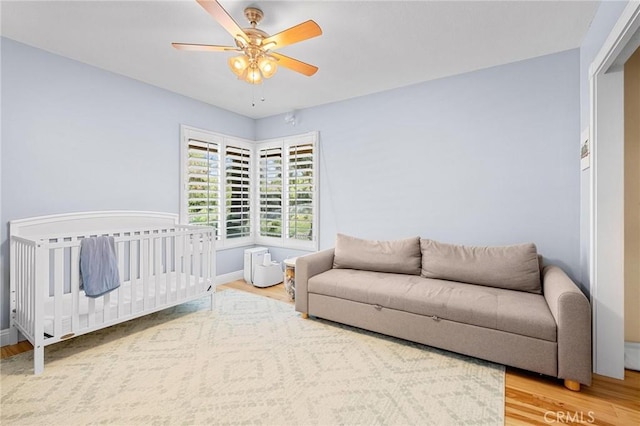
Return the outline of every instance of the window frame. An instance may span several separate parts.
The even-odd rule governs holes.
[[[217,144],[218,153],[219,187],[217,192],[219,209],[217,242],[215,247],[225,249],[251,245],[255,243],[255,232],[253,220],[253,214],[255,191],[253,183],[255,179],[254,169],[255,149],[255,142],[244,139],[225,135],[181,124],[180,131],[180,208],[179,213],[180,223],[189,224],[188,205],[188,185],[189,181],[188,170],[188,154],[189,140],[196,140],[207,143]],[[249,199],[250,231],[248,236],[236,238],[227,238],[227,181],[226,154],[227,146],[235,147],[249,150],[249,170],[250,192]]]
[[[218,192],[219,208],[217,249],[227,249],[255,245],[262,245],[307,251],[317,251],[319,246],[319,154],[318,131],[261,141],[252,141],[184,125],[180,125],[180,172],[179,215],[181,223],[189,224],[188,207],[188,154],[189,140],[195,139],[203,142],[217,144],[219,155],[218,171],[220,171]],[[313,149],[312,232],[310,240],[299,240],[289,237],[287,204],[289,189],[288,177],[289,157],[289,148],[293,146],[311,144]],[[250,191],[249,199],[250,231],[249,236],[236,238],[227,238],[227,170],[225,166],[227,145],[249,150],[249,169]],[[282,210],[281,217],[282,235],[278,237],[264,237],[260,235],[260,150],[274,147],[280,148],[282,153]]]
[[[307,251],[317,251],[319,246],[319,181],[320,177],[318,164],[319,154],[318,131],[286,137],[256,142],[256,166],[255,170],[256,186],[259,187],[260,175],[259,152],[263,149],[278,147],[282,149],[282,233],[281,237],[268,237],[260,235],[260,216],[259,207],[260,187],[254,191],[257,201],[257,213],[254,217],[255,223],[254,227],[256,238],[256,244]],[[307,241],[288,237],[289,231],[289,222],[287,213],[289,188],[288,178],[289,166],[289,147],[297,145],[306,145],[310,143],[313,147],[313,162],[312,229],[311,240]]]
[[[255,192],[254,183],[255,178],[254,171],[255,150],[252,143],[235,138],[227,137],[225,140],[222,161],[224,162],[223,169],[224,180],[221,190],[224,196],[223,200],[224,224],[223,228],[226,247],[236,247],[254,243],[253,213],[254,215],[254,196]],[[229,192],[228,190],[230,186],[228,181],[231,174],[227,166],[228,155],[227,150],[230,147],[242,150],[247,150],[249,155],[247,169],[248,175],[247,179],[248,183],[248,217],[249,234],[245,236],[229,238],[228,233],[231,213],[228,212],[228,202],[234,199],[233,195],[228,197]]]
[[[282,141],[281,139],[278,140],[271,140],[259,142],[256,146],[256,164],[255,171],[256,181],[255,179],[256,189],[255,193],[257,209],[256,216],[254,217],[255,223],[254,229],[256,230],[256,244],[282,247],[282,240],[285,218],[283,194],[284,192],[284,151]],[[281,174],[280,195],[281,209],[280,213],[281,233],[280,237],[272,236],[263,236],[261,233],[261,216],[262,212],[261,197],[261,176],[260,172],[261,162],[261,151],[268,149],[273,149],[277,147],[280,151],[281,157],[280,169]]]

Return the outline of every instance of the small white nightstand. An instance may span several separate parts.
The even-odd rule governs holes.
[[[296,258],[290,258],[283,261],[285,266],[284,271],[284,283],[285,289],[291,300],[295,300],[295,268]]]

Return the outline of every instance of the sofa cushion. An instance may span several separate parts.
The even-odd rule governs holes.
[[[556,342],[556,324],[545,300],[544,296],[530,293],[413,276],[344,269],[333,269],[311,277],[308,282],[308,293],[314,293],[427,316],[436,316],[443,319]]]
[[[422,259],[422,277],[448,280],[541,294],[540,270],[536,248],[534,244],[524,244],[507,246],[485,247],[478,247],[457,245],[442,243],[427,239],[421,239]]]
[[[333,268],[344,269],[343,268],[415,275],[420,275],[421,262],[420,237],[391,241],[365,240],[338,233],[336,241]]]

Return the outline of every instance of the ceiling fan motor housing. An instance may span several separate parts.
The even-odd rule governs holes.
[[[244,9],[244,14],[247,19],[252,27],[255,27],[262,19],[264,15],[262,11],[262,10],[259,9],[254,7],[248,7]]]
[[[243,30],[249,39],[249,45],[260,46],[263,39],[264,39],[270,36],[267,33],[259,29],[251,27],[253,28],[243,28]],[[237,38],[235,42],[238,47],[242,49],[245,47]]]

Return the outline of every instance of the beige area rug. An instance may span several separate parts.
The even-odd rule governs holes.
[[[302,320],[289,304],[241,292],[228,290],[216,294],[216,302],[212,312],[207,298],[50,346],[45,351],[45,372],[40,376],[32,376],[32,351],[6,359],[0,363],[1,381],[0,423],[4,425],[163,424],[220,424],[319,425],[352,424],[415,425],[504,424],[504,367],[494,364],[316,319]]]

